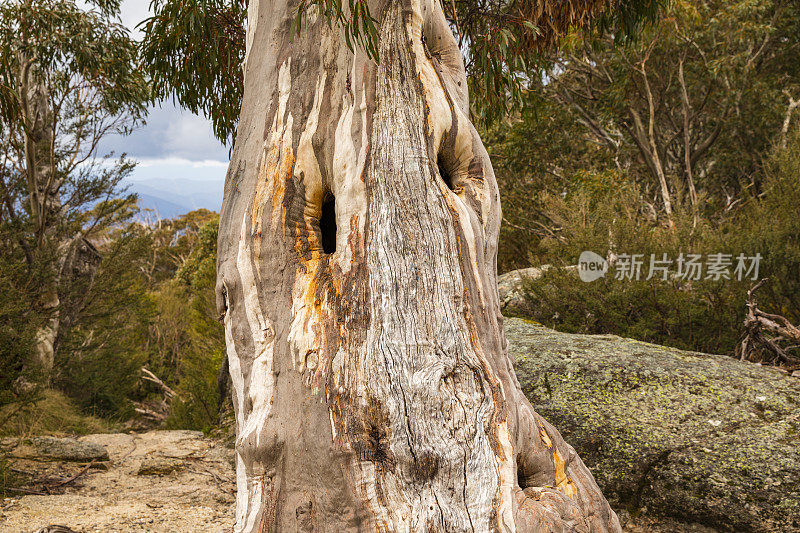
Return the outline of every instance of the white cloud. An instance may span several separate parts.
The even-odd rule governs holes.
[[[164,133],[165,148],[168,153],[194,160],[212,157],[227,160],[227,150],[213,135],[210,121],[204,117],[198,116],[182,111],[169,122]]]
[[[228,149],[214,137],[211,123],[208,118],[192,114],[169,101],[165,101],[148,109],[146,124],[125,137],[116,135],[107,137],[102,143],[99,152],[103,154],[111,152],[118,154],[125,153],[130,157],[140,162],[134,176],[146,174],[152,177],[160,168],[164,175],[175,173],[181,176],[198,172],[204,176],[210,176],[213,171],[218,175],[217,179],[224,179],[224,169],[228,163]],[[123,0],[121,7],[121,19],[123,24],[131,29],[136,38],[141,38],[141,32],[135,29],[136,25],[152,14],[150,10],[150,0]]]
[[[150,10],[150,0],[124,0],[121,5],[121,22],[132,31],[134,38],[141,39],[141,32],[135,28],[138,24],[153,14]]]
[[[211,160],[193,161],[188,159],[177,157],[168,157],[166,158],[159,158],[155,159],[151,158],[146,158],[138,159],[137,167],[154,167],[166,165],[173,166],[183,166],[191,168],[202,168],[206,167],[227,168],[229,162],[225,161]]]
[[[132,181],[186,179],[215,182],[221,185],[227,172],[228,162],[216,160],[193,160],[177,157],[166,157],[162,158],[147,158],[137,159],[137,165],[127,180]]]
[[[213,136],[210,120],[181,109],[168,102],[164,102],[159,106],[155,106],[148,109],[147,123],[126,137],[118,136],[110,136],[104,140],[100,152],[105,153],[112,151],[118,154],[124,152],[136,160],[175,158],[197,161],[214,160],[228,162],[228,149]]]

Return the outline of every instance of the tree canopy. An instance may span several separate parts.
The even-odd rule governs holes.
[[[139,53],[126,28],[119,23],[119,2],[100,0],[83,3],[72,0],[15,0],[0,5],[0,230],[3,234],[4,254],[0,277],[15,277],[29,306],[22,319],[39,325],[34,338],[37,363],[46,376],[51,371],[57,347],[88,306],[98,266],[102,261],[102,239],[110,228],[130,218],[136,198],[125,195],[121,182],[133,170],[133,163],[126,158],[101,153],[101,140],[111,134],[125,134],[142,121],[149,92],[144,72],[136,68]]]
[[[571,31],[584,31],[599,35],[609,35],[622,43],[637,34],[644,23],[654,19],[667,0],[585,0],[572,2],[533,0],[502,2],[483,0],[452,0],[442,6],[463,51],[472,98],[472,111],[475,118],[488,122],[520,107],[523,93],[530,81],[539,79],[547,62],[545,51],[549,50]],[[233,143],[243,89],[242,63],[245,55],[246,3],[242,0],[206,0],[200,3],[187,0],[154,0],[154,15],[142,24],[145,36],[142,46],[144,64],[152,77],[156,98],[174,97],[179,104],[196,113],[203,112],[211,118],[216,136],[225,142]],[[378,22],[369,10],[367,0],[303,0],[298,5],[294,31],[303,31],[304,15],[313,8],[324,14],[329,23],[340,28],[343,40],[353,49],[359,48],[379,62],[376,44]]]

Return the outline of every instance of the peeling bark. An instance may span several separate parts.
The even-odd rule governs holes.
[[[334,30],[312,12],[301,36],[290,38],[295,2],[261,2],[251,5],[243,107],[220,220],[217,296],[224,322],[237,428],[237,485],[236,531],[519,531],[620,531],[618,522],[585,466],[552,426],[534,413],[516,381],[503,332],[496,283],[496,253],[501,214],[497,187],[488,155],[469,119],[465,74],[461,56],[438,0],[387,0],[369,6],[380,19],[380,65],[348,49]],[[329,198],[335,201],[335,252],[322,244],[333,225],[319,219]]]

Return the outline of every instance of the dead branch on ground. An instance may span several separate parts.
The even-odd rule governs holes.
[[[737,354],[740,359],[763,364],[769,364],[784,367],[791,371],[800,368],[800,358],[791,351],[800,348],[800,329],[783,316],[764,312],[758,308],[755,292],[770,280],[766,278],[760,281],[747,292],[747,314],[744,321],[744,334],[741,342],[737,349]]]

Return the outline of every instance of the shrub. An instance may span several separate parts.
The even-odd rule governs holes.
[[[146,361],[148,338],[148,328],[156,309],[148,297],[140,266],[148,242],[137,233],[125,231],[103,250],[103,259],[80,317],[70,328],[59,344],[53,384],[77,402],[85,412],[107,417],[125,418],[134,414],[131,400],[140,396],[139,381],[140,370]]]
[[[762,255],[759,277],[770,277],[772,281],[759,294],[759,306],[766,311],[781,314],[797,323],[800,314],[800,220],[795,213],[800,201],[800,135],[794,135],[785,148],[776,150],[765,165],[764,190],[747,198],[741,207],[718,221],[693,224],[689,213],[677,213],[675,228],[666,228],[648,217],[646,202],[633,183],[616,174],[589,175],[576,179],[566,195],[548,197],[545,209],[548,217],[563,230],[557,238],[543,239],[530,258],[534,264],[548,263],[557,266],[575,265],[581,252],[588,249],[604,257],[613,254],[644,254],[645,264],[642,278],[646,277],[650,253],[660,258],[665,252],[672,260],[682,253],[696,253],[705,256],[714,253]],[[613,271],[600,280],[584,284],[573,271],[556,268],[545,272],[541,278],[526,282],[526,303],[521,312],[550,327],[569,332],[610,333],[690,350],[732,354],[740,340],[747,290],[757,282],[749,279],[683,281],[673,277],[668,280],[615,280]]]

